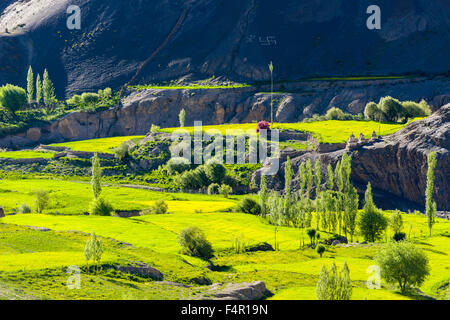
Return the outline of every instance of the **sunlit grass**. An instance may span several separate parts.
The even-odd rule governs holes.
[[[53,158],[53,153],[51,152],[42,152],[31,150],[23,150],[21,151],[16,151],[0,152],[0,158],[11,159],[31,159],[44,158],[46,159]]]
[[[95,139],[86,140],[69,142],[53,144],[50,146],[63,147],[67,147],[75,151],[95,152],[104,153],[113,153],[113,149],[118,147],[124,142],[135,139],[141,139],[145,136],[121,136],[119,137],[115,137]]]

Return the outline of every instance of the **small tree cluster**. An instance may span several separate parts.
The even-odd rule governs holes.
[[[316,286],[316,296],[317,300],[350,300],[352,293],[352,287],[351,283],[350,274],[347,264],[346,265],[345,261],[339,273],[334,262],[333,263],[328,271],[325,266],[322,266],[320,273],[318,282]]]
[[[365,106],[364,114],[366,118],[375,121],[381,121],[396,122],[403,119],[405,122],[409,119],[416,117],[423,117],[427,116],[431,114],[431,110],[425,100],[423,100],[419,103],[411,101],[400,102],[400,101],[394,98],[388,96],[380,99],[379,103],[377,104],[374,102],[370,102]]]
[[[92,232],[91,237],[86,243],[84,251],[84,255],[87,262],[88,268],[89,271],[89,261],[92,260],[94,264],[97,264],[97,271],[98,269],[98,264],[100,263],[103,252],[103,248],[101,240],[97,238],[95,232]]]

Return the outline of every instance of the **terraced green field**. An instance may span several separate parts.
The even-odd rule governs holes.
[[[53,153],[51,152],[43,152],[31,150],[23,150],[21,151],[14,151],[0,152],[0,158],[11,159],[29,159],[44,158],[48,159],[53,157]]]
[[[143,138],[145,136],[118,136],[120,137],[103,138],[78,141],[69,142],[53,144],[50,146],[63,147],[67,147],[75,151],[95,152],[104,153],[113,153],[113,149],[118,147],[124,142],[131,140],[138,140]]]

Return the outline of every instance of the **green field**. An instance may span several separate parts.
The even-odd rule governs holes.
[[[0,152],[0,158],[11,159],[30,159],[43,158],[50,159],[48,158],[53,158],[53,153],[51,152],[42,152],[31,150],[24,150],[20,151],[16,151]]]
[[[237,238],[248,247],[266,243],[275,246],[275,228],[263,217],[234,211],[236,204],[245,196],[257,200],[256,194],[223,196],[192,193],[153,191],[143,188],[103,183],[102,196],[110,202],[115,210],[142,210],[154,205],[156,200],[164,200],[168,206],[168,213],[123,218],[112,216],[86,216],[92,197],[92,190],[88,175],[80,176],[79,181],[73,176],[58,179],[50,172],[41,172],[42,176],[34,173],[19,173],[14,166],[11,173],[4,171],[0,177],[0,204],[7,216],[0,219],[0,299],[205,299],[211,296],[205,283],[235,283],[263,281],[273,294],[269,299],[314,300],[317,281],[322,265],[328,266],[334,262],[340,268],[345,261],[349,265],[354,300],[440,299],[448,298],[446,289],[450,281],[450,221],[437,219],[429,238],[426,217],[420,214],[403,214],[403,230],[409,240],[424,250],[430,262],[431,273],[417,290],[402,295],[398,288],[382,281],[380,289],[368,289],[366,283],[370,275],[367,270],[375,264],[374,256],[394,234],[389,228],[381,242],[365,244],[361,235],[355,235],[354,244],[348,245],[327,246],[322,258],[312,249],[306,246],[310,241],[305,228],[276,227],[279,251],[235,252],[232,245]],[[321,122],[275,124],[280,129],[310,132],[323,143],[344,142],[352,132],[357,135],[361,132],[367,137],[380,128],[383,136],[403,128],[403,124],[380,124],[369,121],[323,121]],[[206,268],[207,261],[181,254],[177,238],[180,231],[191,226],[196,226],[203,230],[216,254],[211,260],[215,267],[212,271]],[[124,141],[142,139],[141,135],[70,142],[56,145],[69,147],[73,150],[110,153]],[[101,237],[104,251],[99,272],[89,271],[83,252],[86,242],[93,231]],[[161,271],[165,281],[161,282],[115,270],[114,266],[134,265],[138,263],[145,263]],[[67,289],[67,269],[70,265],[81,268],[81,290]],[[47,190],[50,198],[48,207],[40,214],[35,213],[35,196],[37,190]],[[202,130],[215,129],[225,134],[227,129],[256,130],[256,123],[234,125],[204,126]],[[6,153],[13,154],[17,159],[30,157],[34,154],[53,156],[53,154],[26,150]],[[309,146],[303,141],[287,141],[281,146],[303,149]],[[33,214],[14,214],[22,204],[28,204]],[[332,238],[336,235],[320,229],[321,241]],[[226,170],[244,174],[239,168],[227,165]],[[90,166],[89,160],[71,160]],[[316,227],[316,215],[314,211],[311,224]],[[172,132],[177,128],[168,128],[161,131]],[[385,216],[389,218],[391,211],[384,211]],[[192,133],[193,128],[185,128]]]
[[[320,143],[341,143],[346,142],[349,137],[352,133],[358,138],[359,133],[363,133],[366,138],[370,138],[374,130],[380,136],[391,134],[405,127],[405,124],[394,124],[380,123],[372,121],[358,121],[352,120],[348,121],[332,120],[322,121],[303,123],[304,122],[294,123],[275,123],[273,128],[284,130],[291,130],[311,133],[318,138]],[[224,135],[227,134],[227,130],[232,134],[237,135],[242,134],[242,131],[256,134],[256,123],[248,123],[246,124],[236,124],[210,125],[202,127],[203,132],[210,131],[210,133],[219,132]],[[167,128],[160,131],[171,133],[181,128]],[[181,129],[187,130],[190,134],[194,134],[194,127],[186,127]]]
[[[61,147],[67,147],[75,151],[95,152],[104,153],[113,153],[113,149],[118,147],[124,142],[131,140],[138,140],[143,138],[145,136],[118,136],[120,137],[103,138],[78,141],[69,142],[53,144],[50,146]]]
[[[105,250],[104,263],[119,263],[127,260],[152,262],[173,280],[189,282],[189,276],[182,279],[176,275],[179,267],[175,262],[179,259],[186,259],[191,265],[189,272],[196,276],[199,272],[214,281],[237,282],[262,280],[275,295],[270,299],[315,299],[315,285],[322,264],[329,265],[334,261],[339,267],[344,261],[348,262],[354,287],[353,299],[408,299],[412,297],[402,295],[395,289],[383,283],[381,290],[370,290],[364,285],[368,277],[367,268],[374,264],[373,257],[382,244],[328,247],[324,257],[320,258],[312,249],[298,250],[301,240],[308,241],[304,230],[284,227],[279,228],[280,252],[260,252],[235,254],[231,252],[231,241],[234,237],[242,235],[245,242],[249,245],[265,242],[273,243],[273,226],[268,225],[265,220],[248,214],[224,212],[208,213],[209,204],[203,203],[203,213],[181,212],[162,215],[153,215],[126,219],[110,217],[38,215],[34,214],[9,216],[3,219],[0,228],[19,229],[13,225],[24,226],[30,225],[51,228],[51,232],[41,232],[30,230],[9,234],[2,231],[2,238],[9,237],[7,242],[0,246],[0,270],[12,274],[19,272],[40,274],[42,269],[58,270],[62,266],[78,265],[84,266],[82,251],[83,242],[78,240],[83,236],[70,230],[76,230],[88,233],[94,231],[106,239],[113,239],[133,245],[136,249],[128,248],[126,253],[112,245]],[[414,215],[403,215],[405,226],[411,225],[409,238],[425,250],[431,265],[431,274],[420,289],[427,295],[437,295],[439,286],[450,280],[450,239],[447,235],[450,228],[450,222],[438,219],[431,238],[425,236],[427,230],[425,217]],[[179,247],[175,238],[181,229],[191,225],[199,226],[206,234],[216,252],[216,256],[213,260],[214,264],[227,267],[225,272],[203,270],[204,262],[194,258],[178,255]],[[57,283],[49,287],[45,284],[42,289],[54,299],[57,292],[66,298],[72,294],[64,290],[64,283]],[[98,285],[106,283],[107,275],[95,276],[97,286],[81,291],[90,298],[98,297]],[[167,289],[155,293],[160,298],[176,298]],[[152,253],[148,255],[129,256],[140,250]],[[123,291],[108,297],[114,299],[123,299]],[[192,289],[184,292],[178,299],[192,294]],[[21,278],[10,282],[16,285],[22,285]],[[145,298],[142,291],[132,298]],[[162,255],[166,259],[156,262],[157,257]],[[156,283],[146,283],[155,290]],[[28,294],[37,294],[32,290],[24,290]],[[197,202],[191,205],[200,208],[201,204]],[[328,234],[322,231],[323,238],[327,238]],[[201,291],[202,287],[194,287]]]

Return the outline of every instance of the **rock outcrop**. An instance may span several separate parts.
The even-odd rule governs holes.
[[[239,284],[231,283],[223,287],[221,284],[215,284],[211,285],[210,290],[210,294],[217,300],[261,300],[271,295],[270,291],[268,291],[264,282],[260,281],[256,281],[249,283],[245,282]]]

